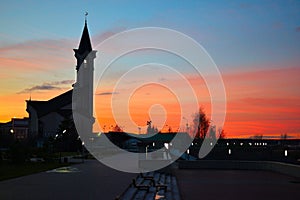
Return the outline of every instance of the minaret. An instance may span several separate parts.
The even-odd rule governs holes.
[[[96,57],[96,51],[91,49],[92,47],[87,26],[87,21],[85,18],[85,23],[81,38],[78,49],[74,49],[76,60],[77,58],[76,72],[77,70],[77,78],[76,82],[74,86],[74,90],[76,90],[76,94],[78,94],[76,97],[76,111],[86,119],[85,124],[87,124],[86,128],[92,132],[92,127],[94,122],[93,111],[93,90],[94,68],[94,60]]]

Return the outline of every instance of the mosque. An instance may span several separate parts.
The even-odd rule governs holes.
[[[81,110],[87,110],[84,114],[86,118],[90,120],[89,128],[92,132],[92,126],[94,121],[93,114],[93,82],[94,64],[94,60],[96,57],[96,51],[92,49],[92,46],[90,38],[87,24],[87,20],[85,18],[85,23],[79,45],[78,49],[74,49],[75,55],[74,55],[77,61],[76,66],[76,82],[72,86],[74,88],[47,101],[26,100],[26,110],[29,115],[29,122],[28,135],[32,137],[42,138],[54,137],[57,133],[62,122],[66,120],[73,120],[72,107],[74,108],[74,104],[72,102],[72,96],[75,90],[80,90],[82,94],[80,104],[75,106]]]

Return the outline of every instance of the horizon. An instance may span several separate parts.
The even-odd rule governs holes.
[[[278,141],[295,140],[300,140],[300,138],[287,135],[286,139],[276,135],[272,136],[272,135],[265,136],[261,135],[254,135],[247,137],[235,137],[229,138],[225,136],[224,138],[220,138],[217,140],[252,140],[256,141],[263,140],[269,140],[273,141],[274,140]],[[93,134],[97,137],[101,136],[101,134],[118,133],[124,133],[126,134],[135,136],[136,135],[146,135],[153,136],[156,134],[186,134],[191,135],[184,131],[174,132],[159,132],[154,134],[142,133],[141,134],[137,133],[131,133],[124,131],[119,132],[117,131],[108,131],[106,132],[93,132]],[[203,140],[203,138],[194,138],[196,139]],[[142,139],[145,137],[140,137],[137,139]],[[146,138],[148,138],[147,136]]]
[[[88,25],[93,48],[110,36],[125,30],[147,26],[165,27],[179,31],[191,37],[201,44],[208,52],[220,70],[225,86],[227,98],[227,110],[224,128],[227,138],[241,137],[246,139],[251,136],[260,135],[267,137],[279,137],[283,134],[300,139],[300,92],[298,87],[300,83],[300,42],[300,7],[299,2],[276,1],[271,3],[255,1],[246,4],[241,1],[231,2],[225,5],[213,3],[205,3],[193,2],[188,3],[155,1],[151,3],[139,2],[134,9],[126,2],[107,2],[93,3],[93,7],[87,3],[76,3],[75,10],[68,11],[68,3],[59,3],[60,7],[54,7],[55,2],[42,3],[37,2],[23,10],[25,1],[18,4],[6,1],[2,14],[1,22],[3,30],[0,41],[0,64],[2,71],[0,76],[1,92],[0,99],[1,105],[0,122],[6,122],[15,117],[20,118],[29,116],[26,112],[25,100],[48,100],[71,89],[71,85],[75,82],[75,68],[76,62],[72,49],[78,46],[84,23],[84,11],[89,10]],[[141,127],[145,130],[147,120],[154,120],[153,124],[163,130],[166,124],[174,129],[182,129],[187,122],[179,117],[179,110],[176,95],[156,85],[148,85],[140,88],[134,94],[129,105],[135,126],[128,126],[124,120],[118,126],[125,126],[123,131],[130,130],[137,131],[137,127]],[[142,62],[155,61],[168,64],[179,70],[188,80],[205,110],[210,117],[211,105],[209,93],[202,77],[196,76],[187,64],[169,55],[149,50],[145,52],[138,52],[114,64],[114,69],[107,73],[107,80],[117,80],[116,76],[129,65],[136,65]],[[113,97],[121,99],[122,95],[129,83],[118,91],[114,91],[113,83],[107,81],[104,87],[100,88],[95,84],[95,102],[104,101],[100,104],[95,104],[95,115],[102,125],[117,125],[113,117],[110,102]],[[168,83],[185,93],[185,87],[177,83],[177,77],[167,74],[161,74],[160,83]],[[190,125],[192,124],[192,115],[198,110],[190,107],[191,113],[184,116]],[[152,107],[158,102],[165,106]],[[97,59],[101,59],[101,52],[97,52]],[[154,117],[149,117],[149,109],[151,111]],[[189,104],[189,99],[182,103]],[[16,14],[11,16],[11,11]],[[136,79],[128,79],[129,82]]]

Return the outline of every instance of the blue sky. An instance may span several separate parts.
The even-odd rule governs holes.
[[[156,26],[175,29],[184,33],[195,39],[206,48],[218,65],[225,67],[257,66],[265,65],[265,67],[277,65],[277,67],[288,62],[295,63],[299,62],[300,42],[300,1],[252,1],[248,3],[241,1],[127,1],[49,1],[45,2],[39,1],[3,1],[1,5],[1,33],[0,46],[8,45],[23,42],[30,40],[45,39],[77,38],[83,22],[83,15],[85,11],[89,12],[88,18],[91,35],[100,34],[108,30],[125,29],[147,26]]]

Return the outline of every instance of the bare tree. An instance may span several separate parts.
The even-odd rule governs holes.
[[[281,136],[281,140],[286,140],[288,138],[288,134],[286,133],[282,134],[281,134],[280,138]]]
[[[152,125],[152,121],[150,120],[151,121],[147,121],[147,126],[148,124],[147,130],[147,134],[154,134],[158,133],[158,131],[157,127],[151,126]]]
[[[193,131],[196,135],[195,134],[195,138],[205,138],[206,135],[208,131],[210,123],[210,120],[207,118],[206,113],[205,113],[203,108],[201,106],[199,110],[199,111],[194,114],[193,117]]]
[[[216,140],[216,126],[214,125],[210,125],[209,131],[209,135],[210,139]]]
[[[219,139],[225,139],[226,138],[226,134],[223,128],[219,127],[221,128],[218,129]]]
[[[122,128],[118,125],[116,124],[114,128],[113,126],[113,131],[116,132],[124,132]]]

